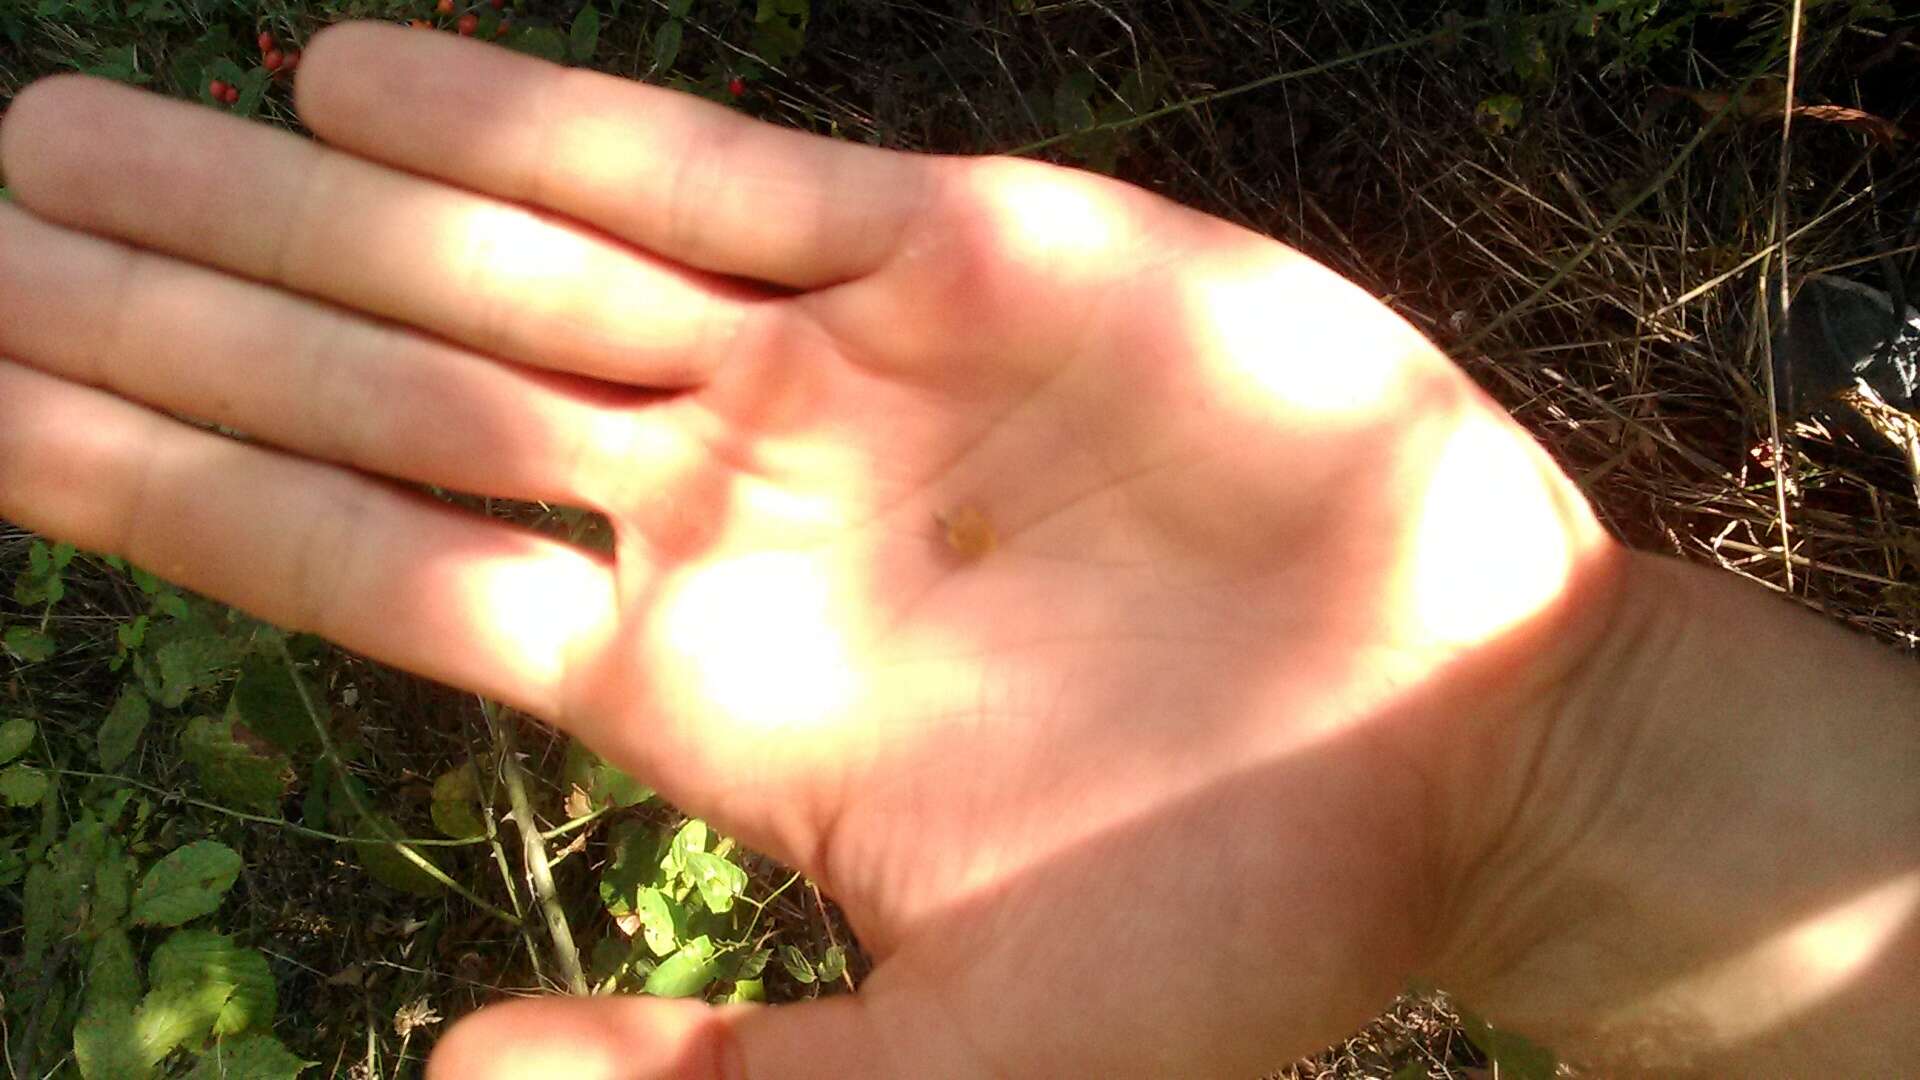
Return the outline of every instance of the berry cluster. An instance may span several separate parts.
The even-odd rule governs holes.
[[[458,15],[453,25],[456,32],[462,36],[474,36],[478,30],[480,22],[479,15],[473,11],[467,11]],[[458,6],[454,0],[437,0],[435,11],[438,16],[447,17],[455,15]],[[494,37],[505,37],[510,29],[510,24],[504,17],[494,28]],[[409,24],[416,29],[433,29],[433,23],[426,19],[412,19]],[[504,10],[507,0],[486,0],[495,11]]]
[[[301,54],[298,49],[282,49],[271,31],[262,30],[255,41],[261,54],[260,66],[277,77],[289,77],[300,62]],[[239,88],[223,80],[215,79],[208,84],[208,92],[214,100],[229,105],[236,104],[240,96]]]

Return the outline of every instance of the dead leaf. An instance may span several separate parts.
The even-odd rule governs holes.
[[[348,987],[360,987],[364,981],[366,973],[363,967],[356,962],[347,966],[326,980],[328,985]]]
[[[1882,146],[1889,146],[1909,136],[1896,122],[1853,108],[1835,105],[1797,105],[1793,110],[1794,117],[1839,125],[1860,132]]]
[[[575,819],[586,816],[593,811],[592,801],[588,793],[575,784],[570,790],[564,802],[564,810],[569,819]]]
[[[1733,116],[1751,123],[1778,120],[1786,110],[1785,81],[1775,78],[1754,80],[1737,98],[1729,91],[1664,86],[1660,92],[1690,101],[1708,120],[1730,109]],[[1908,133],[1893,121],[1851,107],[1836,105],[1795,104],[1790,110],[1794,118],[1840,126],[1859,132],[1881,146],[1889,146],[1908,137]]]

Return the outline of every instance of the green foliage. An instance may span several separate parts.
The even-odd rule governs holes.
[[[1460,1014],[1462,1029],[1470,1042],[1496,1066],[1500,1075],[1515,1080],[1552,1080],[1557,1074],[1557,1062],[1554,1054],[1516,1034],[1496,1029],[1483,1018],[1463,1009]]]
[[[270,1035],[250,1034],[239,1038],[221,1041],[202,1054],[192,1069],[181,1080],[290,1080],[306,1069],[320,1063],[301,1059]]]
[[[30,720],[22,718],[13,718],[0,723],[0,764],[5,764],[14,760],[31,747],[37,732],[36,725]]]
[[[155,949],[148,973],[153,988],[148,997],[155,1011],[168,1010],[187,1018],[181,1022],[194,1034],[232,1035],[253,1028],[264,1028],[271,1020],[277,996],[267,958],[257,950],[237,946],[228,936],[204,930],[180,930]]]
[[[653,797],[653,790],[601,759],[577,740],[569,740],[562,767],[562,773],[567,783],[585,793],[591,805],[624,808],[642,803]]]
[[[242,863],[240,855],[219,842],[204,841],[185,845],[163,858],[148,870],[133,898],[132,916],[136,923],[164,927],[178,926],[213,911],[237,879]]]
[[[1596,65],[1603,78],[1642,72],[1681,54],[1704,31],[1745,33],[1737,48],[1749,67],[1785,55],[1784,5],[1760,0],[1492,0],[1487,9],[1497,20],[1493,43],[1498,62],[1529,88],[1550,88],[1563,64]],[[1811,0],[1802,7],[1804,39],[1811,41],[1826,33],[1871,19],[1886,20],[1912,16],[1914,12],[1899,13],[1885,0]]]
[[[43,771],[28,765],[14,765],[0,770],[0,797],[11,807],[22,808],[36,806],[49,790],[50,781]]]
[[[201,788],[217,802],[263,814],[272,814],[285,796],[292,765],[287,755],[275,751],[235,720],[198,716],[188,721],[181,737],[182,758],[193,770]]]
[[[585,63],[591,60],[598,45],[601,23],[598,11],[592,4],[587,4],[574,19],[568,38],[568,53],[574,63]]]
[[[110,771],[117,770],[131,754],[139,738],[151,719],[151,708],[145,695],[136,687],[129,686],[123,689],[120,696],[100,726],[97,737],[97,754],[102,768]]]
[[[6,629],[4,635],[0,635],[0,647],[17,659],[26,663],[38,663],[49,659],[57,652],[57,643],[48,634],[23,626],[14,626]]]
[[[666,998],[684,998],[698,995],[713,981],[718,971],[714,945],[708,936],[702,935],[684,944],[649,973],[642,988],[644,993]]]
[[[803,49],[810,16],[810,0],[758,0],[752,49],[770,66],[779,67],[791,62]]]
[[[1075,135],[1063,145],[1065,155],[1096,171],[1111,173],[1130,144],[1123,123],[1162,104],[1167,84],[1159,73],[1135,69],[1127,74],[1116,86],[1106,87],[1092,69],[1083,67],[1069,72],[1053,90],[1050,113],[1058,133]]]

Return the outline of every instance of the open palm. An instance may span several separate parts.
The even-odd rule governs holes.
[[[1443,934],[1450,877],[1501,809],[1469,798],[1474,762],[1521,752],[1554,670],[1579,654],[1566,597],[1605,572],[1611,552],[1577,496],[1537,449],[1417,334],[1348,283],[1289,249],[1129,186],[1027,162],[897,155],[781,131],[692,99],[425,34],[361,25],[323,34],[301,67],[300,110],[331,149],[89,80],[62,79],[21,96],[0,147],[22,210],[0,209],[0,509],[1,513],[392,662],[500,698],[570,730],[689,809],[802,868],[841,899],[877,967],[855,999],[717,1015],[659,1002],[534,1003],[474,1022],[442,1048],[448,1075],[505,1074],[554,1054],[578,1075],[652,1075],[720,1056],[755,1075],[1238,1074],[1333,1038],[1390,998]],[[618,537],[606,558],[462,513],[392,481],[599,509]],[[235,441],[169,418],[169,412],[245,432]]]

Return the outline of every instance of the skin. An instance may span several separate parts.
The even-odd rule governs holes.
[[[876,965],[858,995],[769,1010],[629,999],[516,1001],[463,1020],[437,1045],[431,1071],[444,1076],[1248,1075],[1343,1036],[1419,976],[1479,989],[1493,1007],[1525,1012],[1543,947],[1491,914],[1578,878],[1530,841],[1573,812],[1542,793],[1569,789],[1660,635],[1638,562],[1605,537],[1573,486],[1514,424],[1416,332],[1349,283],[1281,244],[1113,181],[1026,161],[900,155],[781,131],[694,99],[438,36],[356,24],[319,34],[298,67],[297,106],[324,145],[76,76],[23,92],[0,129],[0,161],[19,201],[0,222],[0,515],[95,550],[111,551],[255,614],[499,700],[572,732],[693,814],[803,870],[840,900]],[[466,515],[420,493],[420,485],[598,509],[617,535],[604,557]],[[1605,1002],[1576,1001],[1559,1015],[1573,1040]],[[1670,696],[1655,688],[1631,705],[1655,716]],[[246,432],[236,442],[174,417]],[[1646,853],[1683,863],[1662,834]]]

